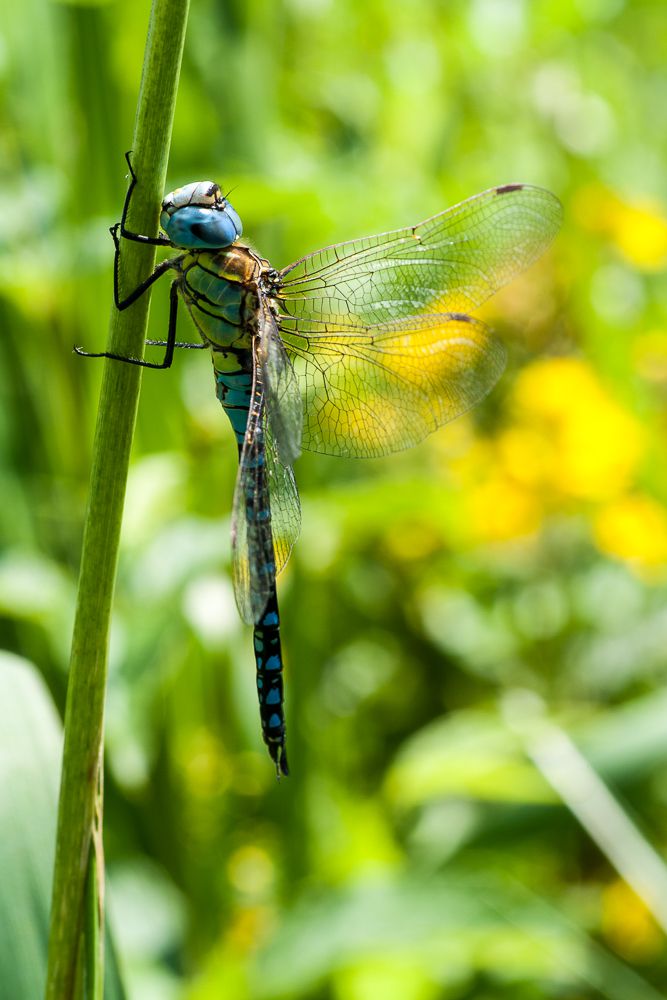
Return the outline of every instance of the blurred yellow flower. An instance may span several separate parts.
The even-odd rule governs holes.
[[[658,204],[647,201],[638,201],[633,204],[626,203],[614,193],[602,187],[592,186],[581,189],[574,203],[576,213],[584,226],[610,238],[626,259],[637,268],[655,270],[663,267],[667,259],[667,223]]]
[[[619,249],[629,262],[640,268],[655,269],[662,267],[667,259],[667,222],[658,214],[654,206],[631,206],[619,202],[616,210],[611,219],[613,237]]]
[[[468,500],[468,509],[471,529],[476,541],[483,542],[505,541],[534,532],[541,526],[541,505],[532,493],[509,479],[500,475],[492,475],[486,481],[471,490]]]
[[[527,471],[532,464],[535,455],[539,455],[541,440],[521,442],[521,432],[516,430],[516,450],[512,450],[511,431],[502,434],[502,445],[490,438],[476,439],[467,451],[451,464],[450,469],[454,475],[462,510],[457,522],[460,537],[474,543],[500,542],[531,534],[540,528],[542,517],[542,505],[532,487],[533,483],[529,475],[512,475],[521,463],[518,457],[523,449]]]
[[[597,500],[615,496],[628,486],[642,456],[645,443],[643,430],[637,421],[608,394],[589,365],[577,358],[552,358],[536,362],[524,369],[517,379],[510,404],[521,432],[505,439],[503,453],[509,468],[526,468],[537,486],[540,478],[543,489],[575,499]]]
[[[648,961],[660,954],[663,948],[662,935],[648,910],[636,894],[623,882],[618,880],[604,890],[602,898],[602,931],[618,953],[630,961]]]
[[[538,488],[549,480],[550,455],[545,447],[544,437],[537,428],[514,425],[500,432],[496,440],[499,459],[504,469],[511,478],[524,486]]]
[[[635,494],[623,497],[602,509],[594,520],[594,534],[597,545],[605,553],[630,562],[641,568],[652,569],[667,565],[667,510],[655,500],[645,495]]]
[[[647,332],[637,337],[633,344],[633,357],[635,368],[643,378],[652,382],[661,383],[667,382],[667,330],[658,329]]]
[[[477,542],[504,541],[536,532],[548,511],[569,506],[574,502],[610,503],[628,492],[646,448],[646,434],[639,422],[608,394],[592,368],[582,359],[563,357],[538,360],[520,372],[507,403],[511,422],[494,437],[476,441],[464,456],[453,464],[467,509],[466,528]]]

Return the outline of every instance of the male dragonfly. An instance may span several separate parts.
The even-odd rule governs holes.
[[[128,155],[131,179],[120,222],[111,229],[115,244],[114,297],[119,311],[131,306],[162,274],[173,273],[167,341],[148,341],[167,347],[159,364],[103,352],[86,356],[107,357],[150,368],[169,368],[176,347],[210,348],[217,395],[229,418],[237,442],[240,461],[233,502],[232,535],[234,593],[242,620],[253,626],[257,686],[263,737],[278,774],[288,775],[276,577],[285,564],[300,530],[300,505],[292,467],[301,449],[339,456],[375,457],[410,447],[481,400],[495,384],[504,367],[504,349],[481,321],[467,315],[544,253],[561,224],[562,210],[558,198],[542,188],[514,183],[488,190],[414,226],[326,247],[278,271],[241,241],[242,221],[214,181],[193,182],[172,192],[163,199],[160,223],[164,234],[154,238],[130,232],[125,225],[136,178]],[[123,299],[118,288],[121,238],[181,251],[158,265],[149,278]],[[200,344],[176,342],[176,317],[180,294],[202,339]]]

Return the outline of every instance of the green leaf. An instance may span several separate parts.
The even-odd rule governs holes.
[[[42,996],[46,977],[49,908],[52,876],[62,737],[60,721],[45,684],[32,664],[16,655],[0,650],[0,928],[0,979],[3,997],[32,999]],[[113,958],[111,942],[107,939],[108,967],[105,996],[109,1000],[123,1000],[124,994]]]

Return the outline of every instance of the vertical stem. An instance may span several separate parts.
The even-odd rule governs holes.
[[[103,739],[103,723],[109,629],[126,481],[141,380],[140,368],[106,360],[101,391],[88,508],[86,518],[69,675],[53,888],[46,992],[46,1000],[69,1000],[74,996],[77,962],[83,925],[86,878],[88,873],[96,807],[101,809],[97,794]],[[133,165],[138,177],[128,223],[133,230],[155,236],[165,178],[189,0],[153,0],[147,39],[133,145]],[[108,349],[116,354],[142,356],[149,303],[147,294],[123,314],[112,309]],[[137,244],[125,243],[121,278],[123,287],[131,289],[149,274],[154,264],[155,250]]]

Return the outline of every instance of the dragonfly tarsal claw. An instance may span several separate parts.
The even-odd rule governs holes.
[[[80,358],[114,358],[121,361],[129,361],[135,363],[135,358],[121,358],[114,354],[110,354],[106,351],[84,351],[83,347],[79,347],[76,343],[72,349],[74,354],[78,354]]]
[[[136,175],[132,165],[131,159],[133,151],[131,149],[126,151],[124,155],[130,172],[131,179],[136,182]]]

